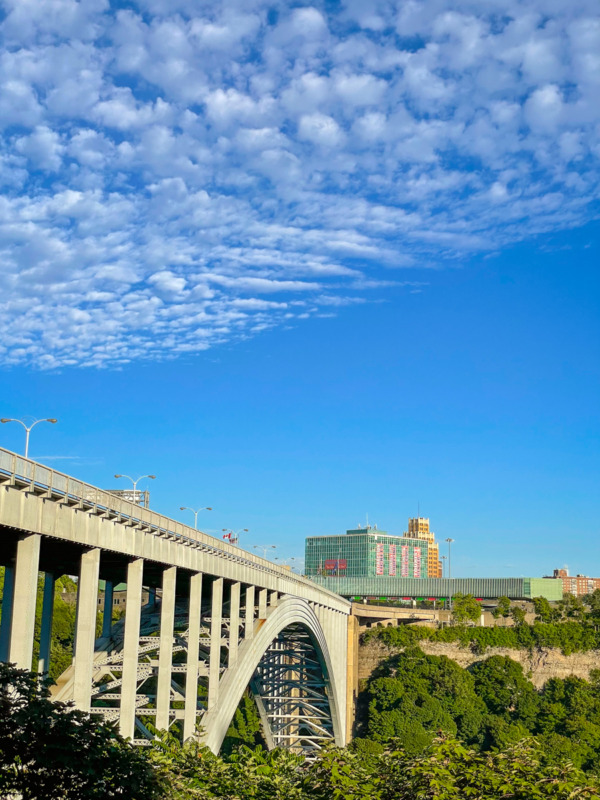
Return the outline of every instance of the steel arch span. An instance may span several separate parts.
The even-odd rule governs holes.
[[[344,717],[346,682],[345,674],[337,676],[324,629],[314,611],[307,602],[288,596],[268,616],[253,638],[241,644],[237,665],[225,671],[221,679],[219,703],[202,717],[203,732],[201,738],[214,753],[218,752],[244,692],[249,684],[257,701],[268,745],[306,753],[320,748],[323,742],[331,739],[342,746],[345,738]]]

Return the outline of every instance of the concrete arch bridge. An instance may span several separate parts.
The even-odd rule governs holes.
[[[121,733],[141,745],[152,737],[149,726],[173,731],[183,739],[198,735],[217,753],[240,700],[248,685],[257,702],[267,743],[310,755],[329,740],[344,745],[352,721],[348,698],[347,664],[353,648],[348,639],[350,603],[281,567],[91,485],[0,448],[0,564],[6,568],[0,625],[0,659],[31,669],[39,572],[44,573],[38,670],[45,672],[49,666],[55,579],[63,574],[77,575],[76,628],[73,665],[58,680],[54,699],[72,700],[77,708],[117,722]],[[113,587],[123,581],[127,587],[125,618],[112,625]],[[102,635],[96,639],[97,611],[102,613]],[[99,600],[100,580],[105,588]]]

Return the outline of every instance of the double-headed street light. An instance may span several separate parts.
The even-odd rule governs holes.
[[[263,558],[267,559],[266,558],[266,554],[268,550],[272,549],[276,549],[277,546],[273,545],[263,546],[264,545],[257,546],[259,545],[254,545],[253,548],[258,550],[262,550],[263,554]]]
[[[190,507],[180,507],[180,510],[191,510],[194,515],[194,526],[197,531],[198,527],[197,521],[198,517],[198,513],[203,510],[209,510],[209,511],[213,510],[212,507],[203,507],[198,509],[194,509]]]
[[[26,432],[25,450],[24,457],[28,458],[29,443],[30,431],[38,424],[42,422],[48,422],[52,424],[58,423],[56,418],[49,418],[41,419],[34,421],[31,425],[27,426],[25,422],[19,419],[11,418],[1,418],[0,421],[1,424],[12,422],[16,422],[20,424],[24,427]]]
[[[154,480],[157,477],[154,475],[145,475],[141,476],[134,480],[132,477],[124,474],[115,474],[114,477],[118,479],[123,478],[129,479],[133,485],[133,502],[137,504],[136,494],[137,488],[137,484],[142,480],[146,478]]]

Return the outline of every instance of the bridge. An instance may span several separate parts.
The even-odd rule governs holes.
[[[214,753],[219,750],[242,696],[249,687],[257,703],[267,744],[310,755],[330,740],[344,746],[351,726],[352,705],[348,679],[350,602],[288,570],[96,487],[0,448],[0,564],[6,568],[0,625],[0,659],[31,670],[34,650],[36,603],[41,601],[38,671],[47,672],[50,663],[55,580],[62,575],[77,576],[74,662],[58,680],[53,697],[73,702],[78,709],[118,723],[120,734],[138,744],[149,744],[155,729],[169,730],[183,740],[198,736]],[[112,624],[112,587],[124,582],[127,590],[125,619]],[[38,598],[38,573],[44,573],[42,596]],[[103,599],[99,599],[99,581],[105,581]]]

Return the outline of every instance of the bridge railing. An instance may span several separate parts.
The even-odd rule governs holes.
[[[0,447],[0,482],[8,480],[20,486],[68,503],[80,503],[96,512],[119,518],[119,521],[146,527],[151,534],[172,537],[183,545],[196,547],[200,545],[201,549],[286,579],[293,583],[316,587],[313,582],[267,560],[229,544],[220,542],[207,534],[106,491]],[[336,594],[319,587],[324,593],[341,600]]]

